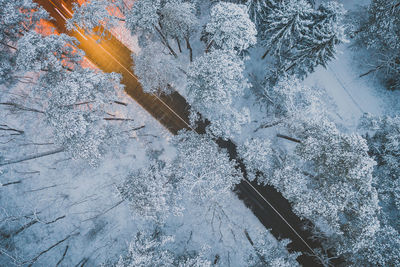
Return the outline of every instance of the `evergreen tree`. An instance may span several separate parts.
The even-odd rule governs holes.
[[[274,185],[292,203],[294,211],[300,216],[307,218],[317,224],[317,228],[329,233],[328,247],[334,247],[338,255],[345,255],[349,257],[368,247],[369,241],[380,229],[378,218],[379,209],[377,192],[373,185],[373,170],[375,163],[373,159],[369,157],[366,140],[356,134],[343,134],[336,128],[334,124],[325,119],[318,120],[314,118],[290,123],[293,132],[300,141],[295,148],[295,154],[279,155],[271,173],[262,176],[259,181]]]
[[[369,245],[364,248],[358,253],[350,256],[354,266],[383,266],[394,267],[400,265],[400,243],[399,232],[394,229],[395,228],[389,226],[385,226],[380,229],[375,235],[367,241]]]
[[[116,133],[117,130],[112,127],[110,123],[104,120],[106,116],[106,107],[115,97],[115,93],[123,89],[119,82],[120,77],[115,74],[106,74],[88,69],[84,69],[77,66],[73,71],[64,70],[62,71],[48,71],[45,75],[41,77],[35,91],[38,95],[47,100],[45,112],[47,121],[51,127],[52,125],[55,142],[76,159],[82,158],[87,160],[92,164],[96,164],[98,159],[107,151],[109,147],[117,143],[122,136]],[[129,123],[125,125],[129,127]]]
[[[159,18],[158,11],[161,6],[160,0],[152,1],[154,0],[139,0],[135,2],[132,8],[126,16],[126,23],[128,28],[135,34],[141,33],[139,34],[153,33],[156,29],[159,30],[158,26]]]
[[[34,31],[30,31],[25,34],[18,41],[17,45],[18,49],[15,54],[16,69],[25,72],[41,72],[43,76],[49,71],[71,71],[78,67],[83,59],[83,52],[76,48],[76,39],[68,36],[64,34],[44,36]]]
[[[302,36],[306,34],[313,23],[313,14],[316,12],[306,0],[292,0],[288,1],[283,1],[270,8],[265,18],[265,25],[262,34],[263,44],[267,51],[263,54],[263,59],[269,54],[281,56],[283,55],[292,48],[301,40]]]
[[[327,63],[335,57],[336,51],[336,46],[346,41],[342,22],[345,11],[342,5],[335,2],[322,3],[314,16],[314,23],[310,29],[302,37],[298,45],[290,53],[288,66],[285,70],[286,72],[293,73],[300,77],[304,77],[309,73],[313,72],[316,67],[320,65],[327,68]]]
[[[254,180],[258,172],[268,173],[272,165],[272,158],[271,156],[272,152],[271,145],[270,141],[266,139],[257,138],[253,138],[245,141],[244,144],[239,147],[238,152],[243,159],[243,163],[245,164],[249,180]]]
[[[312,88],[303,85],[300,80],[292,76],[282,76],[275,85],[272,86],[267,82],[262,93],[262,98],[266,104],[268,114],[278,118],[288,118],[295,115],[304,114],[312,115],[315,111],[316,106],[319,104],[319,96],[317,91]]]

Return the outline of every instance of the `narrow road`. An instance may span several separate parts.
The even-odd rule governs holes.
[[[137,78],[132,71],[133,63],[130,50],[110,34],[108,38],[98,43],[98,37],[94,35],[85,35],[83,30],[68,31],[65,25],[65,21],[72,16],[71,9],[71,5],[60,0],[36,0],[36,2],[46,9],[54,19],[52,22],[59,33],[65,33],[76,38],[80,42],[79,48],[85,52],[87,58],[98,67],[105,72],[114,72],[122,74],[122,82],[125,86],[125,92],[130,96],[154,117],[165,127],[175,135],[178,131],[185,128],[189,129],[187,119],[189,114],[187,108],[188,106],[184,98],[177,93],[167,96],[157,96],[153,94],[144,93],[140,84]],[[174,109],[169,108],[173,105]]]
[[[85,52],[87,58],[105,72],[114,72],[122,74],[122,82],[125,86],[125,91],[130,96],[154,117],[173,134],[183,129],[192,129],[188,122],[190,106],[181,95],[176,92],[168,96],[157,96],[153,94],[144,93],[141,86],[132,70],[134,65],[131,56],[131,51],[113,36],[110,33],[110,38],[97,43],[97,37],[85,35],[82,30],[68,31],[65,26],[65,20],[71,17],[72,4],[67,0],[34,0],[50,13],[54,20],[52,21],[58,32],[67,34],[76,38],[80,43],[79,48]],[[279,239],[288,238],[293,241],[288,246],[289,251],[298,251],[304,254],[296,259],[304,266],[322,266],[316,258],[314,249],[321,248],[321,243],[311,238],[310,232],[304,230],[303,226],[306,222],[301,220],[293,213],[289,203],[280,193],[270,186],[260,186],[254,182],[250,182],[245,179],[236,187],[235,192],[251,209],[264,226],[271,230],[272,234]],[[219,139],[217,142],[219,146],[228,150],[231,159],[237,160],[244,175],[246,178],[246,170],[244,165],[237,156],[236,147],[233,142]],[[205,125],[200,125],[196,130],[199,134],[204,133]]]

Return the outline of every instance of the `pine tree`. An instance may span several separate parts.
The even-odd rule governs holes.
[[[311,88],[302,84],[300,80],[292,76],[282,76],[272,87],[268,82],[264,87],[262,93],[262,98],[266,104],[268,114],[278,118],[288,118],[294,115],[305,114],[311,115],[319,103],[318,92]]]
[[[126,21],[127,27],[131,30],[133,34],[150,34],[157,30],[161,30],[158,27],[159,17],[158,12],[161,6],[161,0],[152,1],[154,0],[137,0],[130,11],[126,15]]]
[[[354,266],[383,266],[394,267],[400,265],[400,243],[399,232],[392,227],[388,226],[384,226],[376,233],[374,237],[368,240],[368,245],[364,248],[358,253],[350,256]]]
[[[390,117],[375,117],[369,114],[365,114],[361,121],[361,126],[372,134],[367,135],[367,139],[369,147],[369,151],[373,156],[377,162],[377,167],[374,174],[375,174],[377,180],[376,185],[383,208],[383,210],[391,214],[396,218],[395,214],[400,215],[400,116]],[[390,222],[393,219],[389,218]]]
[[[313,16],[315,12],[307,0],[291,0],[289,1],[283,1],[273,6],[269,10],[265,18],[265,28],[262,33],[263,46],[267,49],[262,58],[264,58],[269,54],[281,56],[300,42],[302,36],[308,32],[310,27],[313,23]]]
[[[330,237],[326,243],[328,247],[334,247],[337,254],[350,256],[369,246],[369,240],[374,237],[380,228],[378,217],[379,208],[377,191],[373,186],[373,171],[376,163],[368,154],[368,148],[366,140],[357,134],[342,134],[333,123],[323,118],[319,119],[314,118],[300,120],[294,119],[290,124],[292,131],[300,141],[296,146],[294,154],[282,154],[278,156],[273,173],[261,177],[261,182],[271,184],[280,190],[284,196],[292,203],[295,213],[310,220],[316,224],[317,228],[330,233]]]
[[[288,66],[285,70],[286,72],[293,73],[300,77],[304,77],[309,73],[313,72],[316,67],[320,65],[327,68],[327,63],[335,57],[336,51],[336,46],[347,41],[346,40],[344,32],[344,27],[342,22],[345,11],[342,5],[335,2],[322,3],[314,15],[314,23],[310,29],[303,35],[298,45],[290,53]]]
[[[30,31],[25,34],[18,41],[17,45],[18,49],[16,52],[16,69],[25,72],[38,72],[59,71],[65,71],[63,70],[71,71],[77,67],[83,60],[83,52],[76,48],[76,39],[68,36],[64,34],[44,36],[34,31]]]
[[[48,99],[45,111],[46,119],[49,124],[53,129],[55,143],[59,145],[75,159],[85,159],[92,164],[96,164],[99,158],[107,151],[109,147],[115,144],[122,136],[116,134],[116,130],[103,118],[106,117],[106,107],[115,97],[116,92],[121,91],[122,87],[119,82],[120,77],[115,74],[106,74],[88,69],[84,69],[77,66],[73,71],[63,70],[64,71],[51,70],[41,77],[38,84],[35,88],[35,92],[44,99]],[[125,125],[129,127],[129,123]]]

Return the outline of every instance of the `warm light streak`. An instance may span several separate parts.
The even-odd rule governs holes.
[[[64,9],[71,15],[72,18],[73,14],[70,10],[69,12],[69,9],[66,7],[65,6],[63,3],[61,4]]]

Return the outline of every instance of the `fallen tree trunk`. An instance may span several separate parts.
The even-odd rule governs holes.
[[[7,160],[3,162],[0,162],[0,166],[4,166],[6,165],[18,163],[34,159],[44,157],[50,155],[56,154],[64,151],[64,148],[59,148],[57,149],[40,153],[32,155],[28,155],[28,156],[22,158],[16,159]]]

